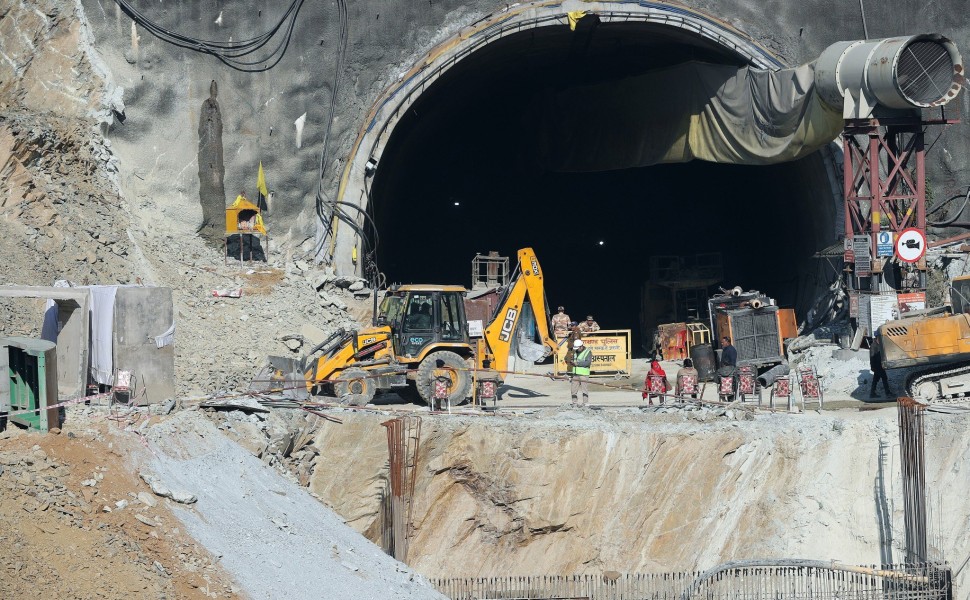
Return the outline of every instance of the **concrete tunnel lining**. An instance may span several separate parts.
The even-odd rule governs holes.
[[[376,163],[378,170],[385,147],[402,115],[427,88],[457,63],[483,47],[507,36],[536,28],[568,25],[567,11],[583,10],[587,16],[595,15],[604,23],[652,23],[693,33],[737,54],[745,62],[757,68],[769,69],[783,67],[784,63],[746,34],[707,14],[687,7],[643,1],[587,3],[567,0],[542,2],[513,6],[468,25],[429,51],[399,78],[399,82],[384,92],[367,115],[349,154],[338,188],[337,200],[356,204],[364,209],[367,203],[366,180],[369,175],[368,161]],[[349,228],[338,224],[331,226],[335,233],[328,249],[337,271],[361,273],[361,265],[352,261],[356,235]]]
[[[407,113],[435,94],[461,73],[488,62],[487,56],[542,27],[555,26],[569,34],[561,5],[542,6],[539,15],[534,7],[528,12],[510,16],[505,13],[482,21],[442,43],[404,76],[398,85],[389,89],[375,105],[357,139],[341,184],[340,199],[365,207],[368,200],[379,204],[380,180],[395,169],[394,136],[408,135]],[[721,55],[709,60],[740,66],[749,65],[776,69],[781,63],[756,44],[727,27],[716,33],[711,28],[717,21],[709,18],[692,21],[681,15],[664,14],[662,10],[677,8],[634,5],[642,11],[634,20],[632,12],[602,11],[601,32],[604,26],[641,28],[633,33],[662,33],[681,44]],[[804,213],[788,225],[810,230],[811,247],[800,246],[799,263],[791,265],[794,270],[803,270],[812,266],[807,258],[813,251],[835,240],[838,230],[837,210],[841,197],[831,150],[825,149],[797,163],[799,167],[778,167],[772,174],[757,178],[796,181],[801,191],[791,192],[789,202],[812,203],[813,218],[806,219]],[[341,269],[361,269],[349,260],[356,240],[350,228],[341,222],[337,230],[334,263]],[[799,290],[798,295],[781,293],[752,278],[737,283],[751,287],[763,287],[767,293],[784,296],[788,305],[800,303],[803,313],[815,290]],[[408,278],[389,273],[392,280],[441,282],[442,276],[452,283],[468,283],[456,279],[455,269],[441,268],[443,275]],[[725,173],[724,166],[695,163],[696,167],[707,173]],[[377,163],[375,179],[368,179],[365,166],[370,159]],[[646,258],[642,262],[641,282],[646,278]],[[727,35],[733,36],[731,45],[720,45]],[[436,250],[429,242],[426,247],[429,258]],[[491,38],[478,38],[482,31],[491,31]],[[611,3],[611,7],[629,8],[628,4]],[[500,249],[511,255],[515,249],[511,246]],[[501,69],[501,63],[495,60],[491,70]],[[523,238],[520,245],[532,245],[531,239]],[[745,167],[748,178],[755,167]],[[548,256],[544,263],[549,273]],[[493,249],[479,246],[478,251]]]

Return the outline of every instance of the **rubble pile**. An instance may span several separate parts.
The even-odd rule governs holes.
[[[0,453],[0,544],[5,550],[0,560],[0,596],[7,598],[34,597],[39,585],[48,597],[94,597],[116,599],[131,597],[224,597],[234,595],[239,590],[217,565],[215,558],[183,533],[163,501],[124,469],[125,441],[114,436],[103,423],[98,425],[78,419],[82,427],[68,425],[60,435],[27,434],[14,429],[0,435],[4,449]]]
[[[341,300],[341,308],[322,306],[306,275],[284,264],[225,265],[221,257],[197,239],[186,241],[179,256],[166,255],[164,241],[143,236],[140,242],[151,262],[156,284],[172,287],[176,311],[176,372],[179,395],[199,397],[246,389],[268,355],[299,356],[299,352],[309,350],[303,340],[308,338],[314,345],[338,328],[355,326],[356,322],[347,311],[367,302],[356,302],[349,293],[331,292],[331,297]],[[240,290],[240,297],[217,296],[213,293],[223,289]],[[293,344],[294,337],[301,343]]]
[[[802,367],[814,366],[826,393],[862,399],[868,399],[872,378],[868,349],[853,350],[848,347],[852,331],[848,323],[843,322],[821,327],[792,341],[788,348],[788,359],[793,372]],[[888,373],[891,389],[901,392],[905,389],[905,382],[912,369],[894,369]]]
[[[252,399],[242,401],[256,407],[252,410],[209,411],[207,415],[223,433],[268,465],[274,467],[287,479],[304,487],[308,486],[319,451],[314,447],[314,439],[321,417],[293,409],[265,409]]]
[[[41,118],[19,111],[0,113],[0,218],[4,223],[4,234],[0,239],[0,263],[18,266],[0,271],[0,284],[50,285],[57,279],[69,279],[80,284],[135,283],[138,274],[131,269],[132,246],[127,234],[129,218],[110,176],[114,165],[106,141],[93,134],[87,121],[53,116]],[[25,320],[36,321],[36,317],[17,312],[17,325],[22,326]]]
[[[128,217],[117,190],[117,165],[108,143],[100,134],[97,124],[114,111],[124,111],[119,91],[105,80],[91,47],[91,36],[85,21],[79,17],[80,3],[65,3],[54,0],[38,0],[30,3],[0,2],[4,61],[0,61],[0,220],[4,225],[4,235],[0,239],[0,263],[13,267],[0,270],[0,284],[48,285],[63,277],[81,283],[127,283],[136,280],[128,261],[130,247],[126,232]],[[37,312],[19,303],[3,303],[6,333],[31,333]]]

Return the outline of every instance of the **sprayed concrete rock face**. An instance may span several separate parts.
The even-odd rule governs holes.
[[[199,111],[214,79],[218,84],[224,132],[226,189],[231,199],[242,185],[251,190],[261,160],[278,203],[268,223],[281,233],[273,238],[311,250],[316,219],[313,200],[325,143],[329,148],[324,177],[325,191],[333,197],[344,162],[378,97],[438,43],[507,5],[489,0],[446,0],[427,3],[362,1],[349,8],[347,40],[341,40],[335,4],[303,5],[288,51],[281,62],[268,73],[244,74],[229,70],[214,58],[167,45],[138,30],[133,37],[130,21],[115,6],[87,0],[81,1],[96,37],[96,45],[117,86],[124,86],[127,121],[113,124],[109,134],[123,160],[122,185],[151,196],[172,195],[197,200],[199,196],[198,166],[194,161],[198,148]],[[689,5],[749,35],[790,66],[811,60],[832,42],[940,30],[956,40],[967,39],[968,27],[958,0],[945,0],[915,9],[900,0],[883,3],[878,10],[867,11],[865,30],[858,3],[777,3],[769,10],[753,0],[709,0]],[[145,13],[173,31],[209,40],[248,39],[262,32],[285,8],[244,1],[224,6],[218,3],[177,1]],[[948,150],[941,163],[929,164],[931,174],[947,187],[967,169],[968,140],[962,126],[949,128],[942,139]],[[202,224],[202,210],[188,208],[176,216],[187,231]],[[347,51],[341,72],[336,73],[341,42],[346,41]],[[330,123],[330,103],[336,80],[335,119]]]

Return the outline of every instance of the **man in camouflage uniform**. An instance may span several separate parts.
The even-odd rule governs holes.
[[[594,319],[592,315],[588,315],[585,321],[579,324],[579,331],[582,333],[589,333],[599,331],[600,327]]]
[[[555,339],[560,340],[564,338],[568,334],[570,319],[568,315],[564,313],[564,307],[559,305],[557,314],[553,315],[551,319],[551,323],[553,328],[553,335]]]

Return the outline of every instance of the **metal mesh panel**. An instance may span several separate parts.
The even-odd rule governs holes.
[[[902,51],[897,68],[897,77],[903,94],[908,98],[919,103],[930,104],[943,98],[951,85],[954,72],[954,66],[947,50],[943,45],[932,41],[917,41],[909,45]]]
[[[736,315],[732,315],[731,326],[734,344],[738,351],[739,360],[744,361],[760,360],[779,356],[777,311],[767,311],[765,312],[752,312]]]

